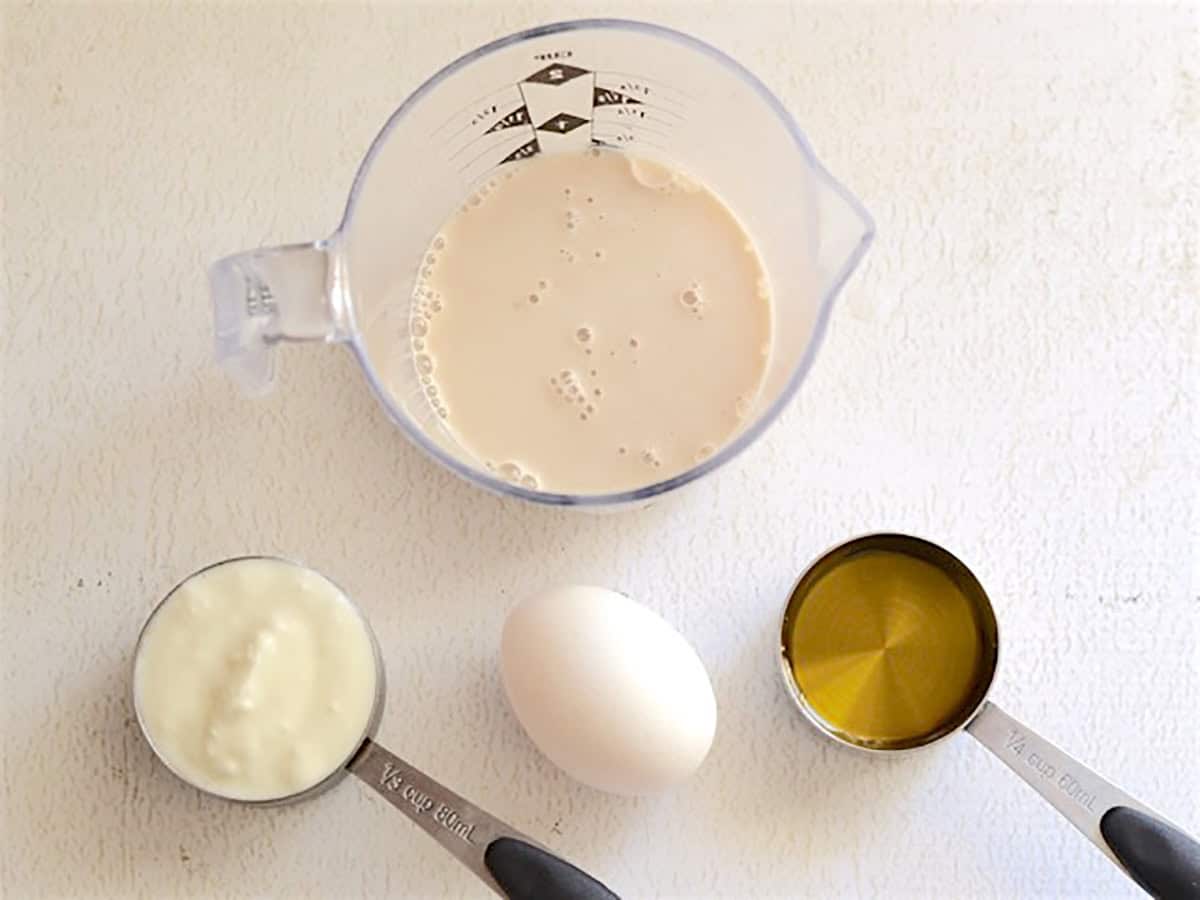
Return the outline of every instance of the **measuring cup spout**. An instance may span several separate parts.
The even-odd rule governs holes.
[[[274,344],[283,341],[345,341],[350,335],[350,313],[338,288],[337,259],[327,240],[311,243],[259,249],[229,256],[215,262],[209,269],[209,283],[214,312],[215,348],[217,360],[247,393],[260,394],[270,389],[275,380]]]
[[[821,226],[812,233],[813,245],[807,249],[816,263],[820,294],[826,296],[834,296],[858,266],[874,238],[876,226],[869,212],[851,193],[815,162],[817,169],[814,180],[813,204],[816,218]]]

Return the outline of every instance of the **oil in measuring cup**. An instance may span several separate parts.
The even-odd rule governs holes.
[[[963,729],[1020,777],[1130,877],[1155,898],[1200,898],[1200,843],[1154,811],[1068,755],[985,698],[995,676],[998,653],[998,628],[993,608],[981,584],[961,561],[939,546],[909,535],[875,534],[857,538],[826,553],[801,576],[788,599],[781,625],[781,662],[785,684],[801,711],[820,731],[840,743],[877,754],[922,748]]]
[[[783,653],[803,704],[825,729],[854,744],[868,748],[895,749],[923,745],[962,724],[962,710],[973,710],[982,699],[995,668],[997,647],[994,620],[988,621],[956,572],[885,543],[830,554],[800,580],[790,599],[783,626]]]

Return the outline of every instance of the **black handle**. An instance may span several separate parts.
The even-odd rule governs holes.
[[[484,853],[484,861],[493,878],[511,900],[621,900],[618,896],[601,883],[573,865],[540,848],[514,838],[502,837],[491,842]]]
[[[1200,896],[1200,844],[1174,826],[1152,816],[1126,806],[1115,806],[1106,811],[1100,820],[1100,831],[1105,841],[1132,878],[1151,895],[1162,900],[1198,900]]]

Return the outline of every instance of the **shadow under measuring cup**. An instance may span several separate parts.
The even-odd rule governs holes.
[[[794,585],[782,618],[780,664],[786,689],[806,718],[823,734],[843,745],[871,753],[897,753],[926,747],[964,729],[1025,781],[1149,894],[1164,898],[1200,898],[1200,844],[1166,820],[1008,715],[986,698],[996,673],[999,645],[996,615],[982,586],[963,563],[943,548],[918,538],[899,534],[872,534],[837,546],[815,561]]]
[[[374,741],[385,701],[384,671],[376,638],[361,610],[339,588],[319,573],[290,561],[269,557],[240,557],[216,563],[188,576],[159,602],[142,627],[134,654],[133,701],[139,727],[154,753],[175,776],[200,791],[229,801],[258,806],[284,805],[310,799],[335,786],[348,773],[357,777],[430,835],[498,895],[516,900],[616,900],[616,893],[530,837],[463,798]],[[299,789],[273,793],[256,784],[252,793],[223,788],[191,763],[197,753],[175,749],[184,733],[206,743],[204,751],[221,767],[237,764],[227,750],[235,745],[238,752],[262,746],[261,735],[230,735],[240,717],[288,706],[286,693],[294,685],[321,681],[351,684],[368,695],[343,698],[363,713],[338,740],[344,751]],[[212,609],[213,596],[191,590],[204,579],[225,578],[221,586],[245,593],[247,583],[261,584],[264,573],[297,580],[293,586],[304,602],[334,613],[329,619],[311,622],[324,637],[337,628],[348,626],[358,660],[372,677],[355,679],[352,664],[330,680],[280,658],[306,642],[294,638],[298,622],[288,620],[294,609],[248,609],[238,596],[225,609]],[[249,626],[233,640],[221,634],[214,654],[198,649],[205,620],[187,619],[189,603],[218,628]],[[205,698],[196,697],[194,672],[183,671],[190,656],[208,673],[226,667],[234,673],[227,683],[208,684]],[[205,704],[203,729],[188,731],[179,712],[195,701]],[[265,656],[277,669],[273,675],[256,677],[255,667]],[[271,721],[272,728],[290,729],[293,723]],[[209,707],[222,703],[225,721]],[[277,746],[293,741],[290,730]]]

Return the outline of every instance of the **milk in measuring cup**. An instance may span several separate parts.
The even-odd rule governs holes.
[[[670,167],[615,151],[592,151],[539,155],[491,178],[466,200],[429,246],[416,287],[410,327],[413,357],[427,401],[458,442],[498,476],[526,487],[565,493],[599,493],[632,489],[680,474],[711,455],[741,429],[761,387],[771,347],[772,313],[769,283],[755,245],[731,211],[706,186]]]

